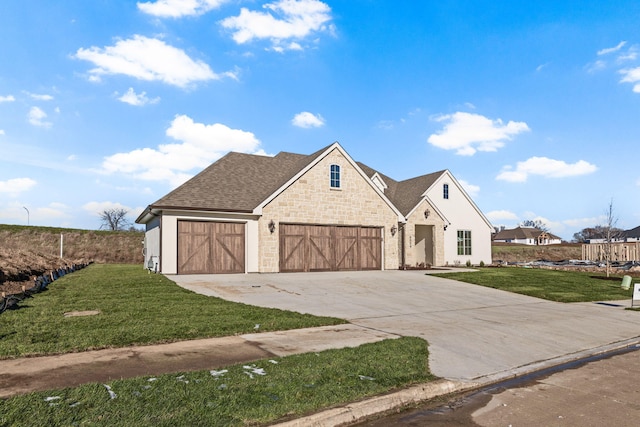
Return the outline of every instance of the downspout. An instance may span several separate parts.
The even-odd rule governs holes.
[[[163,258],[162,254],[163,250],[163,215],[159,215],[159,223],[160,221],[159,228],[160,228],[159,233],[159,267],[158,271],[161,272],[163,271]]]
[[[401,263],[400,265],[400,269],[404,269],[405,267],[406,262],[405,253],[405,226],[406,224],[399,223],[400,237],[400,259]]]

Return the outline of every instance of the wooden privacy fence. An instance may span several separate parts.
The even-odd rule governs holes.
[[[627,262],[628,261],[640,261],[640,242],[625,242],[621,243],[609,243],[611,252],[611,261]],[[603,243],[598,243],[596,244],[586,244],[582,245],[582,260],[597,261],[605,261],[606,259],[605,255],[607,252],[607,244]]]

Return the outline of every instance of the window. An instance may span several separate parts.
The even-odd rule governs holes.
[[[444,199],[448,199],[449,197],[449,188],[448,184],[443,184],[443,197]]]
[[[471,230],[457,230],[457,255],[472,255],[471,248]]]
[[[341,181],[340,172],[340,166],[333,163],[330,167],[330,187],[333,188],[340,188],[341,184],[340,179]]]

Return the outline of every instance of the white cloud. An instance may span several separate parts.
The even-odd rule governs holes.
[[[35,220],[40,220],[44,222],[51,219],[56,218],[66,218],[70,217],[68,212],[70,208],[64,204],[60,203],[53,202],[47,206],[41,207],[35,209],[31,216]]]
[[[550,63],[548,62],[537,66],[536,69],[537,72],[539,72],[543,70],[544,68],[548,67]]]
[[[601,224],[603,222],[604,216],[599,217],[583,218],[579,218],[564,220],[563,223],[573,228],[580,229],[580,230],[587,227],[592,227],[597,224]]]
[[[104,173],[124,173],[139,179],[155,181],[169,181],[172,185],[177,186],[192,176],[189,172],[195,169],[202,169],[229,151],[259,154],[264,154],[259,148],[260,142],[253,133],[231,128],[219,123],[209,125],[195,122],[189,117],[185,115],[177,115],[167,130],[166,135],[180,142],[169,144],[162,144],[155,148],[143,148],[124,153],[118,153],[105,158],[102,165]]]
[[[601,49],[601,50],[597,52],[598,57],[599,56],[604,55],[618,51],[626,44],[626,41],[621,41],[619,44],[614,47]]]
[[[470,197],[475,198],[479,195],[480,189],[480,187],[476,185],[471,184],[464,180],[458,180],[458,181],[463,188]]]
[[[11,95],[6,95],[8,96],[0,96],[0,103],[7,102],[13,102],[15,101],[15,97]]]
[[[434,119],[439,122],[445,122],[445,128],[439,133],[433,134],[428,138],[428,142],[436,147],[448,150],[456,150],[456,154],[471,156],[477,151],[483,151],[492,152],[504,146],[505,140],[511,140],[513,136],[530,130],[526,123],[509,121],[505,126],[501,119],[493,120],[478,114],[462,112],[457,112],[450,115],[441,115]]]
[[[325,122],[324,118],[320,114],[315,115],[309,112],[302,112],[297,114],[296,114],[292,120],[292,124],[297,127],[305,128],[320,127],[324,126]]]
[[[196,82],[220,79],[224,77],[236,78],[235,73],[231,72],[215,74],[205,62],[191,59],[183,50],[168,45],[162,40],[135,35],[130,39],[117,41],[115,45],[102,48],[94,47],[86,49],[80,48],[75,55],[75,58],[92,62],[97,66],[89,71],[91,81],[100,81],[102,75],[122,74],[146,81],[159,81],[180,87],[186,87]]]
[[[137,2],[138,9],[144,13],[163,18],[179,18],[185,16],[199,16],[225,3],[229,0],[158,0],[154,2]]]
[[[496,210],[494,211],[486,212],[485,216],[493,223],[500,223],[504,221],[518,221],[519,217],[514,213],[510,211],[504,210]]]
[[[622,64],[637,60],[639,56],[639,49],[637,45],[630,46],[624,50],[622,50],[627,41],[623,41],[614,47],[603,49],[597,52],[598,56],[606,55],[612,53],[617,52],[615,63],[619,68]],[[620,68],[616,71],[623,76],[622,77],[619,82],[622,83],[631,83],[633,92],[640,93],[640,67],[632,67]],[[603,60],[599,59],[592,64],[588,64],[586,68],[588,72],[595,72],[607,68],[609,64]]]
[[[5,135],[5,131],[2,129],[0,129],[0,136]]]
[[[624,76],[620,81],[622,83],[633,83],[633,92],[640,93],[640,66],[635,68],[627,69],[623,69],[618,72]]]
[[[36,181],[30,178],[15,178],[4,181],[0,181],[0,194],[5,194],[16,195],[20,193],[28,191],[38,183]]]
[[[618,56],[617,60],[618,62],[633,61],[637,59],[638,57],[638,52],[637,47],[632,47],[625,53]]]
[[[41,94],[27,93],[32,99],[40,101],[50,101],[54,99],[54,97],[50,95],[46,94]]]
[[[151,99],[146,96],[146,92],[141,92],[140,94],[136,94],[133,88],[129,88],[127,92],[117,99],[125,103],[135,106],[143,106],[147,104],[154,104],[159,102],[160,98],[158,97]]]
[[[14,222],[27,224],[28,220],[30,224],[39,223],[49,223],[54,219],[67,218],[71,217],[68,213],[70,210],[68,206],[60,203],[52,203],[46,206],[38,207],[27,205],[28,209],[28,214],[25,208],[25,204],[18,201],[9,202],[4,206],[0,200],[0,222]]]
[[[29,123],[35,126],[46,128],[50,128],[53,123],[45,121],[47,114],[43,110],[38,107],[32,107],[28,114],[28,119]]]
[[[221,25],[225,28],[232,31],[232,38],[240,45],[256,39],[267,39],[271,41],[275,50],[281,52],[285,50],[299,50],[303,47],[296,42],[284,43],[290,39],[302,39],[315,32],[324,31],[332,31],[333,27],[328,24],[331,19],[331,8],[326,4],[318,0],[281,0],[263,5],[264,11],[253,11],[242,8],[239,16],[229,17],[221,21]]]
[[[506,166],[496,179],[511,182],[525,182],[530,175],[538,175],[550,178],[560,178],[590,174],[597,170],[596,166],[583,160],[570,164],[563,161],[551,159],[544,157],[534,157],[522,162],[518,162],[515,170],[510,166]]]
[[[84,210],[91,214],[98,215],[102,212],[108,209],[124,209],[130,211],[129,207],[125,206],[118,202],[105,201],[103,202],[91,201],[93,202],[89,202],[82,206]]]
[[[608,64],[604,61],[600,60],[596,60],[595,62],[588,64],[587,64],[586,68],[587,72],[592,73],[594,73],[606,68]]]

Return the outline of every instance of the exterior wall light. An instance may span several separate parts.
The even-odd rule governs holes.
[[[268,224],[268,228],[271,234],[273,234],[275,232],[276,226],[273,220],[271,220]]]
[[[395,224],[391,227],[390,231],[392,236],[396,236],[395,235],[397,232],[397,226]]]
[[[431,210],[427,209],[424,212],[424,216],[426,220],[430,215],[430,211]]]

